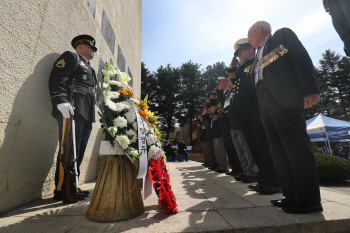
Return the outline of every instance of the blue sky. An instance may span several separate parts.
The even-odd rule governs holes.
[[[248,28],[258,20],[266,20],[272,25],[272,32],[283,27],[289,27],[295,32],[309,53],[315,66],[319,68],[319,60],[326,49],[331,49],[344,57],[343,44],[332,24],[330,15],[324,11],[322,0],[143,0],[142,35],[142,59],[150,71],[156,71],[159,66],[169,64],[173,67],[177,67],[190,60],[201,65],[202,69],[217,62],[222,61],[229,65],[233,56],[235,42],[239,39],[247,37]]]

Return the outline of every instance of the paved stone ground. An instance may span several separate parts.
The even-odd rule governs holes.
[[[282,194],[268,195],[260,195],[247,189],[247,184],[235,181],[233,177],[211,171],[201,165],[201,158],[197,156],[186,162],[178,162],[168,163],[172,188],[177,200],[179,212],[175,214],[165,215],[163,210],[158,205],[155,193],[144,202],[145,212],[138,217],[124,221],[105,223],[92,222],[85,217],[91,197],[77,203],[68,205],[51,199],[53,197],[48,197],[7,213],[0,216],[0,233],[10,233],[23,232],[29,233],[50,232],[134,232],[213,232],[297,232],[350,232],[350,184],[321,187],[322,203],[325,210],[321,213],[316,213],[301,215],[289,214],[278,208],[271,205],[269,200],[282,198]],[[81,189],[88,189],[92,193],[95,183],[91,182],[83,185]]]

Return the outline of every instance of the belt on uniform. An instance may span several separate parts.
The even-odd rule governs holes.
[[[93,93],[94,94],[96,90],[95,89],[94,87],[89,86],[85,84],[75,83],[74,86],[76,88],[83,88]],[[72,84],[71,83],[67,83],[67,86],[70,87],[71,87]]]

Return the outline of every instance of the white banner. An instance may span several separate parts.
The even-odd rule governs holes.
[[[142,153],[139,159],[139,172],[137,177],[138,179],[142,178],[143,180],[143,193],[142,191],[143,196],[143,200],[144,200],[152,194],[152,184],[150,181],[146,181],[149,180],[148,174],[148,164],[147,147],[146,136],[143,124],[143,120],[141,116],[139,114],[136,108],[135,103],[134,105],[134,109],[137,117],[138,131],[138,149],[139,153],[142,152]]]

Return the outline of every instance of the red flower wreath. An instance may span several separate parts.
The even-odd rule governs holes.
[[[178,211],[176,201],[172,191],[171,192],[171,187],[169,183],[169,176],[164,162],[163,157],[159,157],[156,161],[155,159],[150,159],[149,162],[148,174],[149,174],[151,182],[153,183],[153,185],[158,197],[158,204],[163,207],[164,211],[165,209],[165,214]]]

